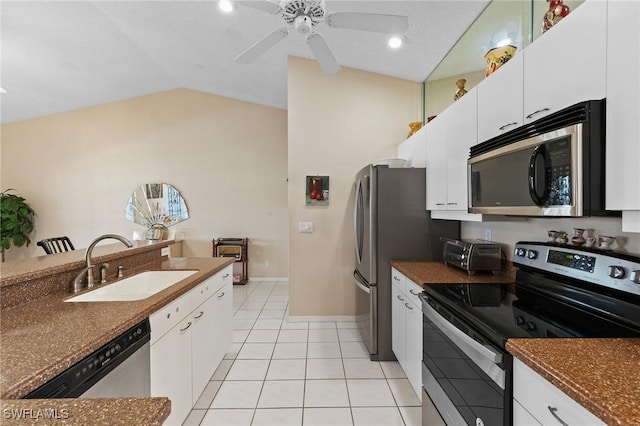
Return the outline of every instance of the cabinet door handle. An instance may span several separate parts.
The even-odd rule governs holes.
[[[453,202],[448,202],[447,205],[457,205],[457,203]]]
[[[217,296],[219,299],[223,297],[224,297],[225,293],[226,292],[222,292],[221,294]]]
[[[443,206],[446,204],[444,203],[436,203],[437,206]]]
[[[548,409],[555,419],[563,426],[568,426],[568,424],[561,419],[557,413],[557,408],[549,406],[548,405]]]
[[[393,276],[393,279],[397,281],[401,281],[400,280],[397,276]]]
[[[225,274],[224,273],[223,278],[228,278],[229,276],[228,272],[227,274]]]
[[[414,293],[413,289],[409,289],[409,291],[412,295],[417,296],[420,294],[415,292]]]
[[[542,108],[526,116],[526,119],[530,119],[536,115],[540,113],[545,112],[551,110],[548,108]]]
[[[401,295],[397,295],[397,297],[399,300],[404,302],[404,299],[399,296]]]
[[[197,319],[201,318],[204,314],[204,311],[200,311],[199,315],[198,315],[193,318]]]
[[[413,308],[407,303],[405,303],[405,305],[408,309],[413,310]]]
[[[191,322],[188,322],[187,326],[184,328],[179,330],[182,332],[186,331],[192,324]]]
[[[498,130],[502,131],[511,126],[513,126],[519,124],[516,122],[510,122],[512,123],[508,123],[498,128]]]

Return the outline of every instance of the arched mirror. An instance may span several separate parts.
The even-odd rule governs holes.
[[[161,239],[166,228],[181,222],[189,218],[189,213],[185,202],[179,191],[169,184],[163,183],[149,183],[142,185],[135,190],[130,197],[126,208],[125,219],[131,222],[139,224],[148,228],[147,239]]]

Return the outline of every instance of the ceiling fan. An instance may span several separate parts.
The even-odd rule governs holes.
[[[352,12],[339,12],[327,14],[325,0],[282,0],[278,3],[267,0],[260,1],[253,1],[237,2],[240,4],[258,9],[276,15],[280,15],[288,27],[277,29],[254,44],[235,58],[236,63],[246,64],[250,63],[286,37],[292,29],[301,34],[306,34],[306,42],[324,73],[331,74],[340,70],[341,68],[336,59],[322,35],[312,29],[323,20],[329,27],[367,31],[389,34],[402,34],[408,28],[408,16]]]

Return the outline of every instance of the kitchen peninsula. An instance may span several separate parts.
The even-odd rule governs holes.
[[[162,250],[174,241],[155,242],[136,242],[133,248],[125,250],[121,244],[112,244],[95,247],[94,258],[96,264],[106,262],[123,267],[125,278],[144,271],[193,270],[194,274],[145,299],[122,302],[65,303],[70,296],[69,289],[71,281],[84,266],[84,250],[79,250],[7,263],[3,265],[0,282],[2,318],[0,329],[1,346],[0,351],[0,392],[3,422],[15,421],[19,425],[18,415],[35,416],[40,408],[52,410],[59,416],[62,424],[132,424],[128,413],[138,413],[135,422],[145,419],[145,424],[162,424],[170,412],[169,398],[147,398],[18,400],[111,340],[216,274],[232,263],[234,259],[220,258],[168,258],[162,256]],[[110,274],[107,285],[117,280],[115,272]]]

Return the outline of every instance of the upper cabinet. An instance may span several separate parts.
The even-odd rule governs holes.
[[[526,48],[523,53],[524,58],[524,125],[564,108],[585,100],[606,98],[606,53],[607,3],[599,0],[588,0]]]
[[[508,131],[515,129],[523,124],[523,54],[516,54],[514,57],[478,86],[478,143],[483,142]]]
[[[606,92],[607,101],[606,130],[607,135],[606,158],[606,209],[623,210],[622,232],[640,232],[640,125],[638,121],[640,113],[640,1],[608,1],[607,19]]]

